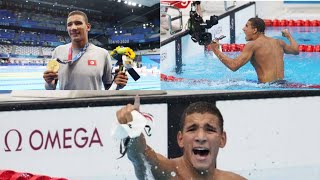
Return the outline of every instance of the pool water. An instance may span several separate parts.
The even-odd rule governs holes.
[[[320,44],[320,27],[266,27],[265,34],[266,36],[271,37],[278,39],[284,40],[288,45],[289,43],[290,42],[286,39],[288,38],[283,37],[281,31],[284,29],[288,29],[290,33],[297,42],[299,44],[318,45]],[[236,41],[238,44],[242,43],[246,44],[245,35],[243,32],[237,36]]]
[[[178,82],[173,82],[161,81],[161,88],[165,90],[182,89],[188,89],[195,90],[199,89],[222,90],[263,90],[304,89],[312,89],[305,87],[285,87],[277,85],[263,84],[258,84],[256,72],[250,62],[245,65],[235,72],[233,72],[220,62],[216,56],[212,52],[204,53],[204,51],[197,51],[200,52],[193,55],[187,54],[182,54],[182,59],[183,65],[181,74],[177,74],[173,69],[169,70],[162,70],[162,73],[169,76],[173,76],[177,78],[182,78],[182,80]],[[320,85],[320,53],[314,52],[301,52],[298,56],[285,54],[284,58],[285,80],[291,83],[295,83],[307,85]],[[281,30],[287,28],[299,44],[320,44],[320,27],[268,27],[266,30],[266,35],[279,39],[282,39],[289,43],[285,38],[281,36]],[[234,58],[240,54],[240,52],[225,52],[227,56]],[[244,40],[240,43],[245,43],[244,32],[236,38]],[[183,40],[191,41],[190,37],[182,40],[182,46],[191,42],[186,42]],[[192,51],[188,49],[181,52]]]
[[[44,90],[44,81],[42,77],[44,72],[46,68],[45,66],[0,66],[0,90]],[[137,81],[134,81],[129,75],[129,79],[127,85],[123,90],[160,90],[160,77],[159,73],[143,72],[145,73],[139,73],[141,78]]]
[[[161,82],[161,89],[206,89],[229,90],[246,90],[279,89],[286,89],[277,85],[261,84],[257,84],[257,75],[252,65],[248,63],[235,72],[232,71],[225,67],[211,52],[206,55],[200,55],[196,57],[190,57],[191,61],[186,61],[182,68],[183,70],[182,74],[177,74],[174,72],[167,72],[166,75],[170,75],[184,79],[180,82]],[[284,55],[285,77],[286,80],[293,83],[300,83],[308,85],[320,84],[320,53],[300,53],[300,56],[288,55]],[[240,52],[226,53],[229,57],[236,57]]]
[[[320,44],[320,27],[268,27],[266,30],[267,34],[266,35],[277,39],[281,39],[285,41],[287,43],[289,43],[290,42],[286,39],[288,38],[283,37],[281,33],[280,33],[283,29],[287,28],[293,37],[297,42],[299,44],[317,45]]]

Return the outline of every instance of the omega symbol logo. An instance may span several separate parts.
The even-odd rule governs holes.
[[[15,129],[12,129],[8,131],[5,136],[5,144],[6,148],[4,150],[7,152],[11,152],[11,149],[15,149],[15,151],[21,151],[22,149],[21,145],[22,141],[22,137],[20,132],[19,131]],[[16,135],[18,139],[18,140],[17,144],[13,144],[12,142],[12,144],[8,142],[9,134],[13,134],[10,136]]]

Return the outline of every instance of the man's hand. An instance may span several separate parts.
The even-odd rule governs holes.
[[[44,80],[49,84],[52,84],[56,82],[54,80],[58,79],[58,73],[51,70],[46,70],[43,75]]]
[[[115,78],[114,82],[118,85],[123,86],[123,87],[126,86],[128,79],[128,77],[125,72],[118,72],[118,73]]]
[[[282,46],[284,47],[284,52],[287,54],[291,54],[298,55],[299,53],[299,47],[298,43],[297,43],[289,32],[288,29],[285,29],[280,32],[282,32],[282,36],[286,37],[289,40],[290,44],[291,45],[287,45],[284,41],[279,41],[282,42]]]
[[[280,32],[282,32],[282,36],[287,38],[291,37],[291,35],[288,30],[289,29],[285,29]]]
[[[135,96],[135,100],[134,105],[130,104],[128,104],[124,107],[117,111],[116,114],[118,121],[121,124],[127,124],[127,123],[132,121],[132,117],[131,112],[134,110],[138,110],[139,112],[140,104],[140,98],[137,94],[137,96]]]
[[[220,41],[214,41],[216,40],[212,41],[209,45],[212,51],[215,50],[219,50],[220,45],[219,42]]]

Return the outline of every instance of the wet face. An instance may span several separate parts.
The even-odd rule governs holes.
[[[257,29],[253,27],[251,22],[249,21],[248,21],[245,26],[242,30],[243,30],[246,36],[245,37],[246,41],[249,41],[253,40],[253,35],[257,33]]]
[[[72,42],[83,41],[87,41],[88,37],[88,31],[90,31],[90,24],[85,22],[85,20],[83,16],[75,14],[77,15],[75,15],[70,16],[67,20],[67,30]]]
[[[209,170],[214,167],[216,163],[216,159],[219,149],[224,147],[226,142],[226,134],[220,129],[218,117],[210,113],[194,113],[187,116],[186,115],[183,131],[178,133],[178,143],[180,147],[184,149],[184,157],[196,170],[200,171],[204,171]]]

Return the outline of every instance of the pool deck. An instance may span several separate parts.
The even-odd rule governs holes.
[[[184,91],[174,90],[169,91],[159,90],[151,90],[153,91],[147,90],[148,91],[140,90],[113,91],[106,91],[100,90],[102,91],[78,90],[71,91],[65,90],[66,91],[60,90],[55,91],[37,90],[16,90],[6,94],[0,94],[0,103],[7,102],[28,102],[48,100],[52,100],[81,99],[88,98],[92,99],[101,98],[124,99],[132,99],[132,97],[138,94],[142,97],[147,96],[157,97],[158,96],[179,96],[183,95],[206,94],[232,93],[243,92],[241,91],[235,91],[205,90]]]

